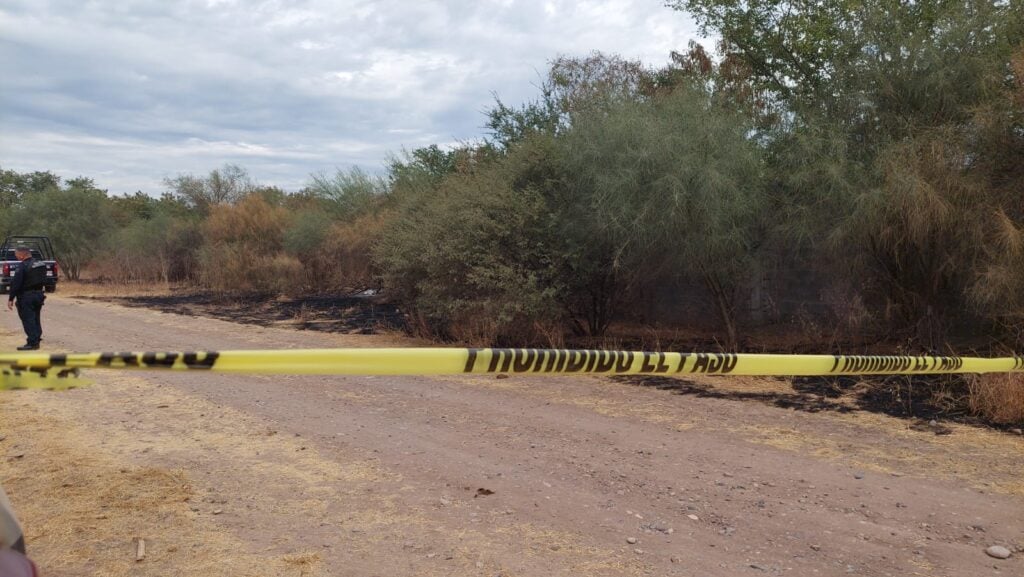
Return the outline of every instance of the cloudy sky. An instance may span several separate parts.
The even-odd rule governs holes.
[[[510,105],[531,99],[548,62],[557,55],[584,55],[595,49],[659,65],[667,62],[669,50],[681,49],[698,36],[688,16],[664,7],[663,0],[266,0],[0,0],[0,167],[20,171],[51,170],[64,177],[88,176],[112,193],[163,191],[162,178],[183,173],[202,174],[227,162],[243,165],[258,181],[297,191],[313,173],[358,165],[372,171],[379,170],[388,154],[433,143],[447,144],[479,138],[493,92]]]

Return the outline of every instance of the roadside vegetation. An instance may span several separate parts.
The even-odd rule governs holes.
[[[112,197],[87,177],[64,181],[49,172],[0,173],[0,223],[13,232],[50,234],[71,280],[86,275],[121,283],[170,283],[220,292],[282,294],[336,293],[376,289],[401,306],[415,332],[438,340],[503,345],[583,343],[600,347],[685,327],[705,342],[735,351],[758,347],[747,335],[768,331],[784,342],[825,352],[848,351],[876,341],[909,352],[996,353],[1024,349],[1024,14],[1017,1],[956,0],[787,3],[773,1],[673,0],[670,7],[688,12],[722,43],[712,47],[691,44],[661,69],[603,53],[553,60],[535,100],[515,106],[497,100],[484,119],[490,136],[449,150],[434,146],[400,152],[379,173],[353,169],[312,176],[303,191],[289,192],[253,181],[242,167],[227,165],[207,173],[166,179],[164,190]],[[969,382],[971,410],[1008,422],[1024,420],[1024,405],[1010,410],[981,391],[1020,389],[996,378]]]

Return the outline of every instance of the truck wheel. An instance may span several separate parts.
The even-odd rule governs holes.
[[[56,289],[56,285],[45,285],[44,288],[45,292],[49,293],[50,292],[54,292]]]

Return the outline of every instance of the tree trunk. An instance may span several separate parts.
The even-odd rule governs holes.
[[[736,328],[735,317],[732,305],[732,300],[723,288],[720,282],[716,276],[708,271],[705,267],[701,266],[702,275],[706,285],[714,300],[717,312],[721,322],[726,331],[726,337],[727,339],[725,348],[727,352],[736,352],[738,345],[738,337]]]

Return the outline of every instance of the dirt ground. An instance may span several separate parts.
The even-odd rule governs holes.
[[[822,410],[788,380],[709,377],[693,380],[511,377],[282,377],[90,371],[94,386],[65,392],[0,391],[0,478],[25,524],[29,550],[46,575],[369,576],[415,575],[540,576],[926,575],[931,576],[1024,575],[1024,436],[952,423],[938,427],[860,410]],[[357,347],[407,344],[400,337],[316,332],[248,325],[58,296],[43,309],[46,351]],[[0,323],[0,345],[12,347],[21,341],[17,316],[8,312]],[[1007,561],[988,557],[984,548],[999,544],[1015,552]],[[136,561],[138,539],[144,540],[146,555]]]

